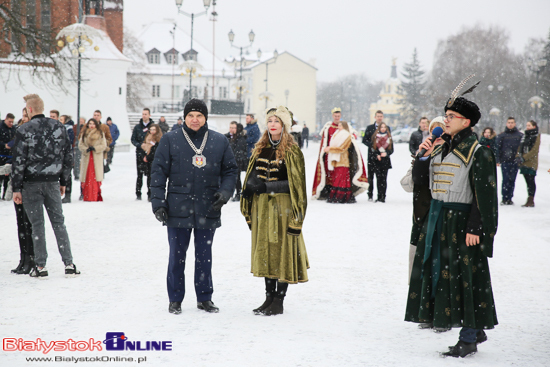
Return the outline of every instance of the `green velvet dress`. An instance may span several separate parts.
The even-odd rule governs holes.
[[[476,329],[491,329],[498,324],[494,302],[488,262],[488,257],[492,257],[493,241],[496,232],[498,219],[498,205],[495,161],[493,152],[489,148],[481,147],[473,154],[467,154],[478,141],[468,138],[449,154],[456,155],[465,161],[474,158],[468,174],[470,184],[481,215],[483,232],[478,245],[468,247],[465,242],[467,226],[470,212],[443,208],[443,218],[442,231],[438,233],[440,242],[440,273],[435,292],[433,293],[431,261],[424,262],[426,244],[427,218],[422,227],[416,250],[407,301],[405,320],[420,323],[433,322],[434,327],[444,328],[455,327],[466,327]],[[440,148],[432,152],[432,158],[441,152]]]
[[[265,181],[288,180],[290,193],[265,193],[247,198],[241,197],[241,211],[252,231],[251,271],[255,277],[265,277],[292,284],[308,281],[307,271],[309,264],[305,245],[301,231],[307,207],[307,200],[305,176],[305,162],[301,151],[296,144],[286,153],[284,161],[277,162],[275,158],[276,150],[268,145],[260,155],[253,155],[250,160],[246,175],[243,192],[246,188],[246,183],[251,174],[257,174],[259,178]]]

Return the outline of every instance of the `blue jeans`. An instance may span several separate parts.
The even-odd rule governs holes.
[[[212,266],[212,245],[215,229],[192,229],[168,227],[168,237],[170,249],[169,261],[167,275],[167,288],[170,302],[182,302],[185,295],[185,272],[186,253],[190,242],[191,232],[194,231],[195,257],[195,271],[194,278],[195,290],[198,302],[202,302],[211,300],[213,291],[213,285],[211,272]]]
[[[515,183],[518,171],[518,165],[514,161],[510,163],[501,163],[502,175],[502,195],[503,201],[508,201],[512,199],[514,192],[515,187]]]
[[[477,334],[479,330],[470,328],[463,327],[460,331],[459,338],[459,340],[468,343],[474,343],[476,342]]]

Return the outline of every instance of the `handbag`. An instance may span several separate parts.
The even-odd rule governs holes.
[[[400,181],[402,188],[407,192],[412,193],[414,189],[414,184],[412,176],[412,167],[413,169],[412,165],[408,170],[406,174]]]

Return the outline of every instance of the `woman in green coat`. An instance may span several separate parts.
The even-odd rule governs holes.
[[[289,284],[294,284],[308,281],[307,271],[309,264],[306,249],[301,231],[306,211],[307,201],[304,158],[300,149],[290,134],[292,121],[288,109],[282,106],[267,111],[267,128],[253,150],[247,171],[241,199],[241,211],[252,233],[251,271],[255,277],[265,277],[266,301],[260,306],[252,311],[256,314],[269,315],[283,314],[283,302]]]
[[[528,198],[526,204],[522,205],[522,207],[535,207],[534,198],[536,189],[535,178],[538,167],[538,159],[541,137],[536,121],[530,120],[526,125],[526,130],[521,140],[516,158],[520,167],[520,173],[524,175],[528,190]]]

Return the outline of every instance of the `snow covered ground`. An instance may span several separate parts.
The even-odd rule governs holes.
[[[50,341],[105,339],[106,332],[124,332],[129,341],[172,341],[172,351],[65,352],[0,351],[0,366],[50,365],[55,362],[28,362],[27,357],[64,357],[66,363],[76,363],[71,357],[121,357],[114,365],[137,365],[122,358],[146,358],[142,365],[157,366],[438,366],[446,365],[515,366],[550,366],[550,229],[550,173],[550,136],[544,135],[541,148],[535,209],[521,208],[527,197],[526,186],[522,176],[518,176],[514,199],[516,206],[500,207],[498,232],[490,264],[499,325],[487,333],[489,340],[480,346],[477,355],[464,359],[442,359],[438,354],[457,342],[458,329],[439,335],[403,321],[407,295],[408,251],[412,209],[411,194],[405,193],[398,183],[411,162],[406,144],[397,145],[390,172],[387,202],[383,204],[368,202],[364,193],[354,205],[335,205],[313,200],[309,204],[303,231],[311,266],[308,283],[289,286],[284,315],[272,317],[256,316],[250,311],[264,301],[264,281],[250,275],[250,233],[236,203],[230,202],[223,208],[222,227],[216,232],[213,255],[214,301],[222,310],[217,315],[197,310],[192,282],[193,262],[189,262],[186,273],[188,289],[181,316],[169,314],[165,280],[168,257],[167,231],[155,220],[148,201],[134,201],[135,172],[134,153],[116,153],[111,171],[103,182],[103,203],[81,203],[73,192],[73,203],[63,205],[75,262],[82,271],[80,278],[66,279],[51,227],[47,226],[50,275],[46,281],[9,273],[17,264],[19,253],[13,203],[0,201],[0,337]],[[312,184],[318,144],[312,144],[305,150],[309,191]],[[187,259],[195,258],[191,245]]]

